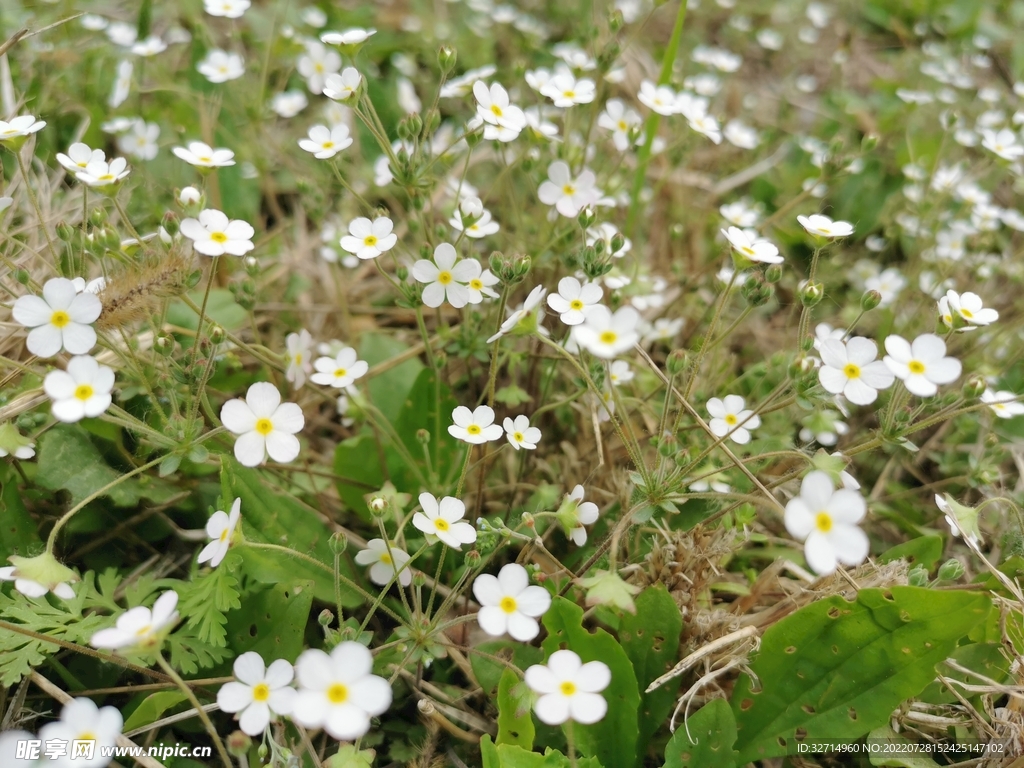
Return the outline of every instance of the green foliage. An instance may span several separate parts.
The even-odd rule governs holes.
[[[25,556],[42,547],[36,524],[27,511],[23,502],[16,478],[16,471],[8,465],[0,464],[0,562],[6,563],[7,556],[14,554]]]
[[[237,555],[229,554],[221,564],[203,576],[195,579],[183,588],[179,586],[179,611],[186,620],[187,626],[195,630],[199,639],[215,646],[222,647],[226,645],[226,612],[241,607],[239,600],[238,580],[231,573],[232,567],[240,561]]]
[[[604,766],[633,766],[637,756],[638,714],[640,707],[640,695],[632,665],[621,645],[613,636],[601,629],[590,632],[582,626],[583,609],[564,598],[556,597],[542,621],[549,634],[542,645],[547,656],[561,648],[567,648],[577,653],[584,663],[598,659],[607,664],[611,672],[611,682],[603,694],[608,702],[608,713],[602,721],[593,725],[575,724],[573,728],[577,746],[582,754],[596,756]]]
[[[737,764],[733,746],[737,737],[737,730],[733,712],[725,699],[715,699],[690,716],[684,723],[678,724],[675,732],[665,749],[665,768],[703,768],[708,765],[717,768],[734,768]]]
[[[123,728],[126,732],[151,723],[159,719],[170,709],[188,699],[183,692],[176,690],[156,692],[145,697],[126,719]]]
[[[497,699],[498,711],[498,726],[497,745],[512,744],[528,750],[532,750],[535,733],[531,711],[532,695],[525,683],[511,669],[505,668],[499,682]]]
[[[543,755],[529,751],[517,745],[505,744],[495,745],[487,734],[481,739],[482,768],[571,768],[570,758],[560,752],[547,748]],[[578,758],[575,765],[579,768],[602,768],[602,763],[595,757]]]
[[[965,634],[989,612],[992,601],[984,594],[894,586],[890,593],[876,588],[861,590],[855,603],[836,596],[810,604],[771,627],[763,636],[761,649],[750,667],[760,682],[756,691],[749,676],[741,676],[731,700],[738,730],[737,749],[740,763],[795,752],[798,739],[821,740],[858,737],[883,724],[899,703],[920,693],[933,678],[935,664],[946,658]]]
[[[943,540],[940,536],[929,535],[919,537],[897,545],[884,552],[879,558],[879,562],[886,563],[905,558],[911,565],[920,565],[928,569],[932,568],[942,556]]]
[[[226,330],[233,331],[243,326],[248,320],[248,312],[235,301],[230,290],[215,288],[210,291],[206,306],[206,316]],[[182,301],[175,301],[168,306],[167,321],[173,325],[191,330],[197,330],[199,318],[197,313]],[[202,306],[204,290],[194,290],[187,295],[198,306]]]
[[[281,657],[293,663],[303,648],[304,637],[314,594],[312,582],[304,580],[276,583],[256,595],[247,595],[240,608],[228,614],[226,629],[229,644],[234,656],[249,651],[256,651],[268,662]]]

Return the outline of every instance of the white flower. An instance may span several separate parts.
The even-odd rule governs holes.
[[[612,359],[632,348],[641,339],[638,330],[640,316],[636,309],[630,306],[621,307],[614,314],[604,305],[596,305],[589,310],[583,323],[573,328],[573,337],[577,344],[596,356],[605,359]]]
[[[502,567],[497,577],[490,574],[480,574],[473,583],[473,594],[482,607],[476,616],[480,626],[487,634],[497,637],[507,633],[514,639],[521,642],[529,642],[539,635],[539,625],[536,618],[543,615],[551,606],[551,596],[544,587],[530,585],[528,573],[524,567],[515,563],[509,563]]]
[[[569,72],[562,72],[553,76],[540,91],[542,95],[546,96],[551,99],[556,107],[567,108],[579,104],[590,103],[595,98],[595,85],[592,80],[583,78],[578,80]]]
[[[313,154],[316,159],[329,159],[352,144],[354,140],[350,137],[348,127],[342,123],[331,128],[321,125],[315,125],[309,129],[308,138],[301,139],[297,142],[302,149]]]
[[[112,91],[107,103],[110,108],[115,109],[121,105],[127,98],[130,93],[134,66],[131,60],[122,60],[118,65],[113,91]],[[134,27],[131,27],[133,39],[134,37]],[[115,25],[111,25],[111,30],[113,30]]]
[[[90,293],[77,294],[73,281],[63,278],[52,278],[43,285],[43,297],[28,295],[17,298],[12,309],[12,318],[24,327],[31,328],[26,343],[30,353],[42,358],[54,357],[62,348],[74,356],[88,353],[96,344],[96,333],[90,324],[97,320],[102,311],[102,305],[98,297]]]
[[[480,68],[469,70],[462,75],[448,80],[441,89],[439,98],[456,98],[468,95],[476,81],[492,76],[496,70],[495,65],[487,65]]]
[[[136,55],[144,57],[150,57],[159,54],[167,49],[167,43],[162,40],[159,36],[151,35],[143,40],[135,43],[131,48],[131,52]]]
[[[810,567],[820,576],[834,572],[838,562],[852,566],[860,564],[867,557],[869,549],[868,537],[857,525],[866,515],[866,505],[862,496],[855,491],[846,489],[835,490],[833,482],[826,472],[815,470],[803,477],[800,495],[789,501],[786,507],[784,520],[787,531],[797,539],[805,542],[805,556]]]
[[[189,143],[187,147],[176,147],[171,150],[179,158],[196,167],[207,168],[227,167],[235,165],[234,152],[225,148],[214,149],[202,142],[196,141]]]
[[[105,17],[94,14],[85,14],[80,18],[80,22],[83,28],[90,31],[101,31],[107,28],[109,22]]]
[[[355,45],[363,43],[377,31],[372,28],[365,29],[361,28],[349,28],[339,32],[334,31],[323,33],[320,38],[322,42],[332,45]]]
[[[89,698],[76,698],[63,706],[60,720],[46,724],[40,729],[38,738],[44,745],[53,741],[65,743],[67,748],[63,754],[47,760],[42,764],[56,768],[100,768],[110,763],[110,750],[117,745],[117,738],[122,734],[123,720],[122,715],[115,707],[107,706],[100,708]],[[74,741],[92,742],[90,757],[75,756],[71,748]]]
[[[885,348],[889,354],[885,356],[884,362],[896,377],[902,379],[908,391],[922,397],[930,397],[937,393],[938,385],[951,383],[960,376],[962,368],[960,361],[952,357],[945,357],[946,345],[941,338],[933,334],[921,334],[911,344],[898,335],[890,335],[885,340]]]
[[[0,581],[13,581],[15,589],[20,593],[31,598],[39,598],[50,592],[64,600],[74,599],[75,595],[73,588],[66,582],[59,582],[50,586],[19,576],[17,566],[0,567]]]
[[[393,221],[387,217],[377,217],[371,222],[367,217],[360,217],[353,220],[349,225],[349,234],[341,238],[340,245],[344,250],[355,255],[360,259],[365,260],[377,258],[382,253],[392,249],[397,244],[397,236],[393,232]]]
[[[241,220],[231,220],[221,211],[214,209],[207,209],[200,212],[198,219],[186,218],[181,222],[180,231],[187,238],[193,241],[193,247],[199,253],[209,256],[218,256],[226,254],[240,256],[254,249],[251,239],[256,232],[251,225]]]
[[[119,149],[124,153],[143,160],[153,160],[158,153],[157,139],[160,133],[160,126],[155,123],[148,123],[140,119],[135,122],[130,130],[118,137],[117,144]]]
[[[1010,129],[1004,128],[997,131],[989,129],[982,130],[982,147],[992,152],[1004,160],[1014,161],[1020,159],[1024,154],[1024,146],[1020,143],[1016,134]]]
[[[583,502],[585,488],[578,483],[569,494],[567,494],[561,507],[567,509],[573,519],[569,531],[569,538],[578,546],[584,546],[587,540],[587,531],[584,526],[594,524],[599,516],[599,508],[594,502]]]
[[[635,110],[626,107],[621,99],[613,98],[606,102],[604,111],[599,114],[597,123],[599,127],[612,132],[612,139],[615,146],[620,152],[627,150],[631,144],[629,135],[631,130],[641,125],[641,118]]]
[[[85,169],[76,172],[75,176],[82,183],[92,187],[107,187],[115,184],[126,178],[130,172],[125,159],[119,157],[108,162],[101,160],[94,160],[89,162]]]
[[[370,650],[356,642],[346,641],[336,646],[329,655],[318,649],[308,649],[299,656],[295,666],[299,689],[294,701],[292,720],[307,728],[322,728],[335,739],[352,741],[366,734],[370,727],[370,717],[383,714],[392,702],[392,689],[385,679],[372,674],[373,660]]]
[[[43,383],[44,391],[53,400],[52,409],[53,416],[60,421],[68,423],[76,422],[86,417],[95,417],[105,412],[112,402],[111,392],[114,382],[114,374],[111,368],[101,365],[92,357],[84,355],[72,357],[68,363],[66,371],[53,370],[48,373]]]
[[[621,360],[616,360],[610,366],[608,378],[612,385],[617,386],[627,383],[633,379],[635,375],[632,371],[627,361]]]
[[[481,80],[477,80],[473,85],[473,93],[477,103],[476,112],[478,118],[488,125],[506,128],[516,136],[526,125],[526,117],[520,108],[510,103],[508,94],[504,87],[497,83],[492,83],[489,87]]]
[[[639,101],[657,113],[665,116],[677,114],[677,95],[673,89],[664,85],[657,85],[647,79],[641,82],[641,87],[638,97]]]
[[[337,388],[346,388],[352,385],[354,381],[365,375],[368,370],[368,365],[366,361],[357,359],[357,352],[352,347],[345,347],[339,351],[334,358],[324,356],[317,359],[314,363],[316,371],[310,378],[314,383],[331,386]]]
[[[732,119],[725,126],[722,133],[725,139],[730,143],[740,148],[747,149],[753,149],[757,147],[760,139],[756,130],[748,126],[738,119]]]
[[[744,398],[738,395],[728,395],[724,399],[712,398],[707,402],[707,409],[712,418],[709,423],[712,433],[718,437],[729,436],[732,441],[738,444],[747,444],[751,438],[749,431],[760,426],[760,418],[748,409],[744,409],[745,403]]]
[[[886,389],[892,385],[894,377],[886,363],[876,360],[878,351],[876,343],[863,337],[854,337],[845,343],[840,339],[843,334],[839,331],[839,338],[831,337],[821,339],[817,346],[823,363],[819,370],[819,380],[824,389],[833,394],[841,394],[853,404],[866,405],[876,401],[878,390]]]
[[[239,655],[233,665],[233,672],[237,680],[226,683],[218,690],[217,703],[223,712],[238,713],[239,729],[249,736],[258,736],[264,732],[270,722],[272,715],[290,715],[298,692],[290,686],[294,676],[294,669],[286,659],[277,659],[267,668],[261,655],[253,650]]]
[[[644,343],[649,344],[660,342],[664,342],[668,343],[672,342],[682,329],[685,323],[684,318],[658,318],[654,322],[645,332],[642,339]]]
[[[31,135],[45,127],[46,122],[37,120],[34,115],[22,115],[13,118],[9,121],[0,120],[0,143]]]
[[[559,313],[561,321],[567,325],[574,326],[583,323],[589,310],[598,305],[603,297],[603,291],[598,283],[589,283],[581,284],[579,280],[574,277],[564,277],[558,283],[558,293],[552,293],[547,296],[547,303],[552,310]]]
[[[971,291],[960,294],[950,288],[943,298],[939,300],[939,307],[940,317],[946,326],[966,330],[988,325],[998,320],[999,314],[996,310],[984,307],[981,297]]]
[[[813,235],[828,238],[837,238],[851,236],[854,230],[853,225],[844,221],[835,221],[824,215],[815,214],[808,216],[797,216],[799,222],[807,232]]]
[[[497,233],[500,229],[499,223],[493,221],[491,212],[482,207],[481,201],[477,197],[467,196],[460,201],[459,205],[454,211],[449,223],[457,231],[464,232],[467,237],[477,239]],[[470,223],[466,224],[467,219]]]
[[[579,656],[571,650],[559,650],[550,655],[547,665],[533,665],[525,671],[525,681],[530,689],[540,696],[534,704],[534,710],[539,720],[548,725],[559,725],[570,720],[584,724],[592,724],[601,720],[607,712],[607,701],[599,694],[611,683],[611,673],[609,667],[601,661],[593,661],[583,664]]]
[[[162,630],[169,628],[177,622],[179,614],[176,609],[178,594],[173,590],[162,593],[155,602],[152,609],[142,606],[132,608],[124,613],[118,618],[114,627],[100,630],[92,635],[89,643],[97,648],[119,649],[136,646],[151,645],[160,638]]]
[[[997,417],[1007,419],[1024,414],[1024,403],[1020,402],[1016,394],[1009,391],[999,391],[995,392],[986,389],[981,396],[981,401],[989,406],[990,408]]]
[[[329,98],[338,101],[343,101],[353,96],[359,88],[362,78],[358,70],[352,67],[347,67],[339,74],[331,74],[326,77],[322,93]]]
[[[498,298],[498,294],[493,290],[493,286],[499,284],[500,280],[488,269],[484,269],[478,277],[471,278],[466,285],[469,295],[469,304],[477,304],[483,301],[484,296],[492,298]]]
[[[240,18],[251,5],[250,0],[204,0],[205,12],[212,16],[229,18],[233,19]]]
[[[241,498],[236,498],[233,503],[229,514],[219,510],[215,511],[208,521],[206,527],[206,532],[211,540],[199,554],[197,562],[202,563],[209,561],[211,567],[217,567],[224,559],[232,542],[232,537],[239,521]]]
[[[506,417],[503,422],[507,440],[514,449],[526,448],[531,450],[536,449],[537,444],[541,438],[541,432],[539,428],[530,426],[529,418],[524,415],[519,415],[514,419]]]
[[[785,260],[779,253],[778,248],[768,240],[759,237],[750,230],[745,231],[731,225],[727,230],[720,230],[735,251],[740,254],[749,261],[772,264],[781,264]]]
[[[906,285],[906,279],[897,268],[890,267],[878,274],[867,278],[864,285],[865,289],[877,291],[881,295],[880,307],[886,307],[892,304]]]
[[[292,118],[308,106],[308,99],[303,91],[293,90],[289,90],[275,95],[271,102],[271,109],[282,118]]]
[[[422,298],[424,305],[434,308],[439,307],[446,299],[454,308],[462,308],[468,303],[479,303],[471,301],[474,297],[465,284],[481,276],[481,268],[479,262],[474,259],[466,259],[460,260],[454,246],[448,243],[441,243],[435,248],[433,262],[423,259],[416,261],[412,269],[412,276],[419,282],[429,284],[423,289]]]
[[[522,305],[511,312],[509,316],[502,324],[497,332],[486,340],[488,344],[517,329],[521,324],[526,327],[526,333],[535,330],[545,336],[549,335],[547,330],[540,325],[543,315],[543,309],[537,310],[546,295],[546,290],[543,286],[539,285],[533,288]]]
[[[719,144],[722,139],[722,133],[716,118],[710,115],[704,114],[698,114],[688,119],[688,124],[690,128],[712,140],[715,144]]]
[[[88,166],[90,162],[101,162],[105,160],[105,153],[99,149],[92,149],[87,145],[80,142],[76,142],[69,147],[67,154],[61,153],[57,153],[56,157],[59,163],[68,171],[72,173],[83,170]]]
[[[221,408],[220,419],[227,430],[238,436],[234,446],[234,455],[242,465],[253,468],[265,461],[268,454],[275,461],[282,463],[292,462],[298,455],[301,446],[295,435],[304,427],[304,417],[300,407],[293,403],[282,403],[277,387],[268,382],[257,382],[250,386],[244,399],[238,398],[227,401]]]
[[[474,527],[462,519],[465,514],[465,506],[462,501],[453,497],[445,497],[439,500],[430,493],[424,492],[418,496],[422,511],[415,514],[412,521],[414,527],[428,535],[428,542],[433,542],[435,537],[448,546],[458,550],[462,544],[470,544],[476,541],[477,533]]]
[[[406,587],[410,585],[412,580],[412,570],[404,567],[411,559],[408,553],[392,544],[386,543],[383,539],[375,538],[367,541],[367,548],[357,553],[354,559],[358,565],[370,565],[369,578],[373,583],[382,586],[387,585],[398,571],[398,580],[401,585]]]
[[[603,241],[606,253],[615,258],[623,258],[631,249],[631,241],[623,236],[615,225],[609,222],[602,222],[586,231],[586,243],[590,246],[596,245],[597,241]],[[621,237],[621,246],[616,250],[614,242],[617,235]]]
[[[306,54],[299,58],[297,65],[297,69],[300,75],[306,79],[308,89],[315,95],[320,95],[324,89],[326,78],[330,75],[338,73],[341,68],[342,61],[341,57],[336,51],[328,49],[320,42],[314,40],[307,43]]]
[[[301,388],[305,383],[306,377],[312,370],[311,356],[312,336],[303,328],[299,333],[291,333],[286,336],[286,343],[288,366],[286,370],[286,380],[292,383],[295,388]]]
[[[578,177],[573,178],[569,167],[564,161],[555,161],[548,166],[548,179],[541,184],[538,190],[538,197],[544,204],[554,206],[561,215],[575,218],[584,207],[596,204],[603,194],[595,185],[596,177],[592,171],[584,169]]]
[[[243,60],[240,55],[217,49],[208,51],[206,57],[197,64],[197,71],[205,77],[209,82],[217,84],[227,82],[241,77],[245,73]]]
[[[453,424],[448,427],[448,432],[457,439],[472,444],[479,444],[499,440],[503,434],[502,426],[494,424],[495,415],[493,409],[486,405],[481,405],[472,411],[464,406],[457,406],[452,413]]]

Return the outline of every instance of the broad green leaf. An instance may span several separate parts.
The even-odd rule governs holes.
[[[1009,663],[1004,655],[1002,643],[997,641],[969,643],[955,648],[947,657],[964,667],[1000,683],[1006,681],[1009,675]],[[954,704],[959,701],[948,686],[938,681],[932,681],[916,698],[921,701],[932,704]],[[945,678],[975,684],[979,683],[978,678],[946,666],[939,669]],[[1000,621],[1002,617],[998,607],[994,607],[991,613],[998,623],[1009,623]]]
[[[238,329],[248,321],[248,312],[236,302],[228,289],[215,288],[210,291],[206,306],[205,314],[208,319],[230,331]],[[198,326],[198,313],[181,301],[174,301],[169,304],[167,311],[167,322],[172,325],[191,330],[196,330]],[[197,306],[202,307],[205,288],[191,291],[188,296]]]
[[[404,403],[394,424],[397,432],[409,453],[420,466],[425,476],[426,468],[423,456],[423,448],[417,437],[418,430],[426,430],[430,435],[429,447],[435,460],[435,469],[442,480],[448,475],[454,462],[461,458],[461,444],[447,432],[447,428],[451,421],[451,413],[458,405],[446,384],[437,381],[433,371],[425,368],[419,374]],[[414,475],[405,467],[406,463],[392,446],[388,446],[388,464],[392,477],[407,477],[407,483],[404,488],[398,480],[393,480],[400,491],[411,492],[416,491]]]
[[[879,557],[879,562],[887,563],[903,558],[913,565],[921,565],[930,570],[941,557],[943,549],[943,540],[941,536],[931,535],[919,537],[890,548]]]
[[[185,694],[177,690],[157,692],[146,697],[125,721],[123,730],[126,731],[155,722],[169,709],[186,700]]]
[[[597,757],[603,765],[617,767],[634,765],[637,756],[638,714],[640,706],[640,695],[631,663],[623,648],[613,636],[601,629],[590,632],[582,626],[583,609],[564,598],[556,597],[542,620],[549,634],[542,644],[547,656],[561,648],[567,648],[577,653],[584,663],[596,660],[606,663],[611,670],[611,684],[602,692],[608,703],[608,712],[602,721],[593,725],[575,724],[573,730],[578,749],[584,755]]]
[[[548,748],[543,755],[512,744],[494,744],[489,735],[484,735],[481,741],[482,768],[570,768],[571,764],[569,758],[560,752]],[[602,764],[594,757],[577,758],[576,765],[580,768],[602,768]]]
[[[374,750],[360,750],[355,745],[347,744],[343,744],[337,753],[326,759],[323,763],[325,768],[371,768],[375,755]]]
[[[646,589],[635,598],[636,614],[622,613],[618,634],[619,640],[632,665],[641,692],[655,679],[669,670],[676,661],[683,624],[681,612],[675,601],[661,584]],[[651,737],[665,722],[675,703],[678,686],[670,683],[662,686],[649,694],[641,693],[641,706],[639,713],[638,764],[643,762],[645,748]]]
[[[368,433],[344,440],[335,447],[333,467],[339,495],[348,508],[369,523],[372,518],[364,498],[365,494],[373,492],[382,487],[385,478],[380,462],[377,442],[374,436]]]
[[[383,414],[392,423],[396,420],[410,391],[424,367],[418,358],[411,358],[367,380],[366,387],[369,399]],[[407,349],[407,345],[391,336],[379,333],[366,333],[361,337],[359,351],[360,358],[366,361],[371,367],[391,360]]]
[[[685,723],[679,723],[665,750],[665,768],[734,768],[736,764],[736,754],[733,748],[737,735],[735,719],[727,701],[723,699],[715,699],[690,716]]]
[[[304,647],[304,635],[313,599],[312,582],[297,580],[292,582],[275,584],[267,590],[247,597],[243,602],[241,608],[228,614],[227,631],[229,645],[236,656],[248,651],[257,651],[269,665],[272,660],[283,658],[293,663]]]
[[[962,591],[942,591],[911,587],[894,587],[889,591],[864,588],[853,603],[835,595],[807,606],[772,626],[763,636],[761,649],[750,667],[761,683],[756,692],[748,676],[739,679],[731,700],[738,731],[739,764],[796,752],[797,737],[812,740],[856,738],[886,723],[892,711],[905,699],[918,695],[934,677],[936,663],[946,658],[973,626],[987,616],[992,604],[987,595]]]
[[[36,524],[25,508],[17,482],[15,469],[6,464],[0,463],[0,563],[7,564],[6,558],[10,555],[15,554],[24,556],[42,549]]]
[[[493,699],[497,694],[497,690],[502,676],[507,667],[489,657],[503,658],[524,672],[531,665],[543,663],[545,654],[538,648],[509,640],[485,641],[475,648],[481,653],[472,653],[469,657],[475,678],[487,696]]]
[[[499,714],[497,744],[512,744],[531,750],[533,746],[535,730],[531,713],[531,694],[524,681],[517,676],[511,669],[505,668],[499,682],[497,702]]]
[[[938,768],[938,764],[927,755],[909,751],[902,753],[894,751],[888,752],[872,753],[869,758],[871,766],[883,766],[899,768]],[[910,741],[896,733],[888,725],[869,732],[868,743],[908,745]]]

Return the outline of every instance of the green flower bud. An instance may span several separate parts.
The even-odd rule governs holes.
[[[317,615],[317,621],[319,625],[325,628],[331,625],[334,620],[334,615],[332,611],[325,608]]]
[[[963,387],[963,395],[965,399],[972,400],[979,398],[987,389],[987,385],[984,378],[978,375],[973,375],[967,379]]]
[[[764,277],[767,282],[773,284],[778,282],[782,276],[782,264],[770,264],[764,272]]]
[[[591,206],[585,206],[580,212],[577,217],[577,220],[579,224],[584,230],[592,226],[596,218],[596,214]]]
[[[820,282],[805,281],[798,287],[798,293],[801,303],[806,307],[813,307],[821,301],[824,295],[824,286]]]
[[[864,136],[861,143],[861,150],[864,152],[869,152],[875,149],[879,142],[879,137],[877,134],[869,133]]]
[[[64,242],[68,242],[72,239],[74,232],[73,228],[65,221],[61,221],[56,226],[56,233],[59,239]]]
[[[622,11],[617,8],[610,12],[608,22],[609,31],[614,34],[621,30],[625,23]]]
[[[407,267],[403,266],[399,266],[396,270],[396,276],[400,282],[406,282],[408,277],[409,272]]]
[[[20,268],[15,271],[15,278],[17,282],[23,285],[27,285],[30,281],[31,277],[28,271],[22,268]]]
[[[480,552],[475,549],[468,551],[465,556],[465,562],[467,566],[472,569],[478,568],[482,560]]]
[[[329,537],[329,547],[334,554],[343,554],[346,550],[348,546],[348,539],[345,533],[341,531],[336,531]]]
[[[908,574],[908,583],[910,586],[923,587],[927,585],[929,580],[927,569],[919,565],[911,569]]]
[[[938,579],[941,581],[956,581],[963,577],[965,570],[963,565],[960,561],[951,558],[942,564],[938,571]]]
[[[446,75],[454,68],[457,61],[457,50],[452,46],[446,44],[440,46],[437,56],[438,65],[442,73]]]
[[[241,758],[247,754],[252,745],[252,740],[248,735],[239,730],[235,730],[227,737],[225,746],[229,754],[237,758]]]
[[[611,248],[611,252],[613,255],[622,250],[625,245],[626,240],[623,234],[617,231],[612,237],[610,242]]]
[[[866,312],[874,309],[880,305],[882,297],[878,291],[874,290],[868,290],[861,296],[861,309]]]
[[[658,451],[661,456],[665,458],[668,458],[674,455],[678,449],[678,441],[674,434],[664,434],[658,442]]]
[[[105,210],[101,208],[95,208],[90,211],[89,220],[94,227],[101,227],[107,222],[107,216]]]
[[[689,361],[687,351],[679,348],[669,353],[666,359],[666,368],[670,376],[677,376],[685,372],[688,366]]]
[[[168,234],[172,237],[176,235],[179,231],[180,223],[178,216],[173,211],[166,211],[162,219],[162,225]]]
[[[209,331],[209,338],[212,343],[216,345],[223,343],[226,337],[226,332],[222,326],[214,324]]]

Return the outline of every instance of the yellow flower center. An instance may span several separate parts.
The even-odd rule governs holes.
[[[568,196],[573,195],[576,191],[573,185],[567,184],[563,186],[563,193]]]
[[[476,424],[470,424],[466,429],[467,433],[471,435],[479,435],[482,431],[480,426]]]
[[[739,250],[743,253],[748,256],[754,256],[755,254],[754,249],[748,246],[742,246]]]
[[[255,430],[260,434],[265,436],[274,430],[272,422],[269,418],[259,418],[255,425]]]
[[[79,741],[96,741],[96,734],[90,731],[86,731],[77,735],[76,740]]]
[[[517,442],[523,442],[525,438],[524,437],[523,433],[519,432],[515,432],[513,435],[513,439]]]
[[[389,553],[385,551],[379,557],[379,561],[387,565],[393,565],[393,560]]]
[[[76,387],[74,394],[74,397],[83,401],[90,399],[94,393],[93,387],[89,384],[81,384]]]
[[[347,375],[347,370],[343,368],[337,368],[334,372],[334,376],[337,378],[341,378]]]
[[[505,596],[500,600],[499,606],[505,613],[510,614],[514,613],[517,609],[517,602],[513,597]]]
[[[565,90],[567,91],[563,91],[563,95],[567,98],[575,98],[575,91],[571,90]]]
[[[152,628],[150,624],[146,624],[135,632],[136,637],[142,637],[148,634]]]
[[[960,314],[964,317],[969,319],[973,317],[973,313],[971,311],[964,308],[960,308]]]
[[[198,159],[201,163],[210,163],[212,162],[212,158],[208,156],[199,156]]]
[[[325,141],[322,145],[323,150],[324,149],[328,149],[333,148],[334,144],[332,141]]]
[[[583,309],[585,305],[580,299],[575,299],[570,302],[570,309],[579,311]]]
[[[911,360],[908,364],[908,368],[911,373],[919,375],[924,373],[926,369],[924,364],[917,360]]]
[[[481,290],[484,286],[481,280],[477,279],[472,279],[469,284],[470,287],[475,290]]]
[[[620,120],[618,123],[618,127],[620,131],[625,131],[629,128],[627,124],[624,120]]]
[[[603,344],[609,345],[615,343],[617,339],[617,335],[614,331],[606,330],[600,334],[599,339]]]
[[[853,363],[848,363],[844,366],[843,371],[846,376],[851,379],[856,379],[860,377],[861,373],[860,367]]]
[[[323,64],[318,62],[314,66],[315,70],[317,73],[321,73],[325,70]]]
[[[266,683],[260,683],[253,687],[252,692],[253,700],[257,702],[264,702],[268,700],[270,696],[270,690]]]
[[[51,324],[58,328],[62,328],[68,325],[71,321],[70,317],[66,311],[58,310],[51,315]]]
[[[346,702],[349,696],[349,692],[346,686],[340,683],[335,683],[328,688],[326,694],[329,701],[333,704],[342,704]]]
[[[565,696],[571,696],[575,694],[577,689],[576,685],[570,681],[565,681],[560,684],[559,689],[561,693]]]
[[[453,280],[452,274],[447,271],[441,271],[437,277],[437,281],[443,285],[449,285]]]
[[[210,239],[218,243],[223,243],[227,241],[228,237],[222,232],[214,232],[210,234]]]
[[[369,235],[364,238],[364,245],[372,247],[376,245],[378,241],[377,237],[373,235]]]
[[[737,417],[733,414],[727,414],[724,419],[728,425],[732,426],[736,425],[738,421]]]
[[[447,532],[451,527],[449,522],[443,518],[438,517],[434,521],[435,528],[439,531],[443,532]]]
[[[301,365],[303,358],[303,354],[300,352],[294,354],[293,358],[295,365]]]
[[[103,181],[110,181],[114,179],[114,175],[109,173],[98,176],[98,180]]]
[[[826,511],[819,511],[815,518],[815,526],[821,533],[827,533],[833,528],[833,522],[831,517]]]
[[[228,529],[224,529],[220,534],[218,538],[219,542],[225,542],[228,536]]]
[[[492,104],[490,109],[493,114],[498,117],[502,117],[503,113],[502,109],[496,104]]]

